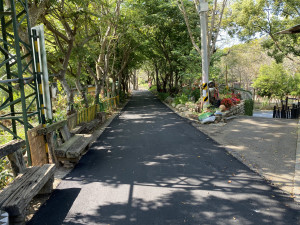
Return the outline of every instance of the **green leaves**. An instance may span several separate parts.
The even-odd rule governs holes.
[[[300,90],[299,82],[300,84],[300,78],[299,73],[293,76],[288,73],[284,68],[282,64],[273,63],[271,66],[265,65],[261,67],[258,78],[254,82],[253,87],[257,89],[260,96],[275,97],[282,99],[289,94],[295,95],[299,95]]]
[[[282,62],[284,57],[290,58],[289,54],[292,54],[296,56],[300,56],[299,45],[297,44],[299,41],[299,36],[295,37],[292,35],[281,35],[276,32],[287,29],[295,25],[300,23],[300,8],[299,10],[300,0],[237,0],[232,6],[232,13],[229,25],[231,28],[231,35],[237,34],[242,40],[248,40],[267,35],[267,38],[263,44],[264,48],[268,50],[270,56],[271,56],[278,62]]]

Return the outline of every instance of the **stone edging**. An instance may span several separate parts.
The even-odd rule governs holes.
[[[93,137],[91,143],[90,142],[89,147],[95,142],[97,138],[101,136],[104,131],[117,116],[121,114],[120,113],[125,107],[129,101],[129,99],[126,100],[126,101],[121,107],[117,108],[116,112],[113,113],[111,117],[107,119],[105,123],[100,126],[101,127],[97,129],[93,132],[92,137]]]
[[[298,136],[297,140],[296,155],[295,171],[294,184],[294,192],[295,200],[298,202],[300,202],[300,120],[299,118],[298,127]]]

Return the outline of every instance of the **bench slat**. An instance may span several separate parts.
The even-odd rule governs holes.
[[[75,158],[79,157],[86,147],[90,143],[92,136],[91,134],[76,134],[70,139],[62,145],[57,147],[55,150],[55,153],[57,157],[66,158]]]
[[[89,144],[91,141],[92,135],[90,134],[76,134],[81,137],[78,140],[78,145],[76,144],[75,146],[79,146],[77,147],[69,148],[67,152],[66,153],[66,157],[70,159],[76,158],[80,157],[80,156],[85,149]]]
[[[80,136],[76,135],[74,136],[70,139],[61,145],[56,147],[55,150],[55,155],[58,157],[62,157],[62,158],[66,157],[66,154],[67,150],[71,148],[72,146],[75,147],[80,142]]]
[[[46,164],[41,167],[36,167],[28,168],[22,176],[18,176],[12,184],[3,190],[3,191],[0,195],[0,199],[1,207],[11,215],[9,216],[15,216],[22,214],[29,203],[35,195],[37,195],[42,188],[48,181],[53,175],[55,171],[55,164]]]
[[[25,146],[25,141],[20,139],[16,140],[14,140],[9,142],[6,144],[0,146],[0,158],[1,158],[8,155],[13,153],[15,152],[24,146]]]
[[[71,133],[70,133],[68,128],[66,123],[62,128],[59,129],[61,133],[64,140],[65,141],[69,140],[71,137]]]
[[[48,133],[53,132],[64,126],[66,123],[67,125],[67,121],[65,120],[61,121],[60,121],[50,125],[44,128],[37,130],[37,133],[40,135],[46,135]]]

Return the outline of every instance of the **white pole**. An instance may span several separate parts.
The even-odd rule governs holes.
[[[208,85],[208,77],[209,69],[208,60],[207,31],[207,19],[208,3],[204,0],[200,0],[200,4],[198,7],[198,11],[200,16],[201,34],[201,40],[202,60],[202,81],[203,93],[203,97],[204,105],[209,105]]]

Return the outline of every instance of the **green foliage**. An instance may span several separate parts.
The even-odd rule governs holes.
[[[296,73],[294,76],[290,76],[288,80],[289,91],[290,95],[298,97],[300,97],[300,73]]]
[[[188,102],[188,96],[186,94],[182,93],[182,94],[177,96],[176,98],[175,96],[174,102],[176,105],[179,104],[186,104],[184,103]]]
[[[120,101],[121,102],[125,102],[128,97],[128,96],[124,91],[120,91],[119,95]]]
[[[158,98],[163,101],[168,97],[170,96],[169,93],[167,93],[159,92],[158,94]]]
[[[260,70],[258,78],[254,81],[253,87],[257,89],[259,95],[263,97],[265,96],[269,98],[273,97],[277,97],[281,99],[282,99],[287,95],[291,93],[291,87],[297,85],[293,83],[298,79],[294,80],[291,76],[284,68],[282,64],[278,64],[274,63],[270,66],[266,65],[262,66]]]
[[[149,90],[150,91],[154,93],[157,92],[157,86],[156,85],[152,85]]]
[[[6,186],[9,182],[11,182],[13,177],[12,173],[8,168],[9,162],[6,157],[1,159],[0,160],[0,189],[1,189]]]
[[[191,94],[192,98],[193,96],[196,102],[200,97],[200,89],[198,88],[194,88],[196,89],[192,89]]]
[[[273,57],[278,63],[283,61],[285,57],[289,58],[291,54],[298,57],[300,55],[299,42],[299,36],[295,35],[280,35],[276,33],[294,26],[300,23],[299,14],[299,0],[236,0],[232,5],[232,14],[231,19],[227,21],[229,26],[231,26],[230,33],[233,35],[237,33],[242,40],[247,40],[257,38],[258,35],[268,37],[264,38],[263,47],[267,50],[269,55]]]
[[[60,94],[58,94],[57,97],[56,102],[53,102],[53,119],[56,121],[60,121],[66,119],[67,115],[67,109],[68,103],[66,95]]]
[[[245,107],[244,105],[245,111],[245,115],[252,116],[253,116],[254,102],[252,99],[248,99],[250,100],[245,100]]]

